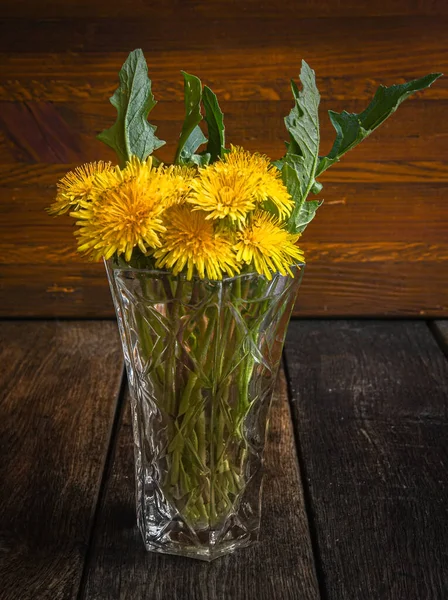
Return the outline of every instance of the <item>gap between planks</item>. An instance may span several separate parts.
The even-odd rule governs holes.
[[[317,533],[315,525],[315,519],[313,514],[312,501],[308,480],[307,469],[300,443],[299,425],[292,409],[293,395],[290,376],[285,352],[283,352],[282,361],[282,365],[285,374],[289,414],[293,428],[293,435],[299,469],[299,473],[303,491],[304,505],[305,513],[307,517],[310,540],[314,561],[316,576],[319,592],[320,600],[328,600],[325,583],[325,576],[322,568],[322,564]]]
[[[89,539],[77,596],[77,600],[81,600],[84,598],[88,575],[90,567],[94,559],[94,541],[99,521],[99,517],[104,500],[106,491],[107,483],[111,473],[116,448],[118,440],[118,434],[121,424],[124,410],[127,385],[127,379],[124,366],[123,366],[120,386],[110,433],[109,442],[104,463],[103,471],[99,488],[96,505],[90,532]]]

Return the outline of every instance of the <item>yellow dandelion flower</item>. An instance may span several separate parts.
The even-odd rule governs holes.
[[[118,188],[124,183],[138,178],[142,183],[147,182],[153,177],[154,173],[152,169],[152,156],[145,161],[141,161],[137,156],[132,156],[123,169],[117,166],[109,170],[97,173],[92,184],[94,195],[98,196]]]
[[[226,154],[223,159],[210,166],[200,169],[200,176],[191,183],[193,191],[187,200],[194,205],[196,210],[203,210],[209,213],[208,219],[221,219],[228,217],[233,221],[243,222],[248,214],[266,201],[271,201],[275,206],[280,218],[285,218],[291,213],[294,203],[282,181],[280,171],[263,155],[246,151],[239,147],[231,146],[231,151]]]
[[[197,175],[197,170],[198,169],[184,166],[171,165],[171,166],[164,168],[164,174],[167,179],[167,187],[168,191],[166,199],[167,204],[171,206],[184,203],[191,192],[191,186],[194,179]]]
[[[92,191],[91,198],[98,198],[104,194],[118,188],[125,181],[124,170],[121,170],[117,165],[115,167],[109,170],[97,173],[92,183]]]
[[[276,207],[280,217],[282,219],[290,215],[294,205],[294,201],[289,194],[282,180],[280,171],[270,161],[268,157],[257,153],[251,153],[239,147],[231,146],[231,151],[225,155],[224,162],[234,169],[244,174],[252,183],[254,196],[257,202],[260,203],[270,200]]]
[[[56,199],[47,210],[52,215],[61,215],[71,210],[77,210],[78,206],[80,202],[90,198],[95,194],[94,186],[97,175],[111,172],[114,170],[110,162],[99,161],[85,164],[78,167],[73,171],[68,172],[57,184],[57,194]]]
[[[208,212],[207,219],[221,219],[228,217],[233,221],[243,221],[248,213],[256,208],[256,204],[253,192],[255,182],[243,171],[234,168],[221,161],[217,161],[213,164],[200,170],[200,176],[191,182],[192,192],[187,201],[194,205],[194,210],[200,210]]]
[[[93,260],[97,260],[104,256],[107,260],[115,253],[125,255],[125,260],[130,261],[133,250],[137,245],[144,254],[160,245],[159,234],[165,231],[161,217],[163,211],[166,207],[162,200],[164,195],[163,188],[163,179],[157,171],[153,171],[153,177],[147,180],[137,177],[122,182],[119,187],[106,191],[95,200],[88,202],[82,202],[79,211],[70,214],[78,219],[77,224],[80,228],[78,235],[78,251],[89,255]]]
[[[291,265],[304,261],[304,254],[295,244],[300,236],[291,234],[282,227],[278,219],[266,212],[259,210],[237,234],[237,242],[234,247],[237,255],[237,261],[241,261],[249,265],[252,264],[257,272],[264,275],[270,280],[273,272],[277,271],[284,275],[292,275]]]
[[[124,183],[131,180],[138,179],[143,184],[151,185],[153,192],[156,186],[156,181],[160,184],[158,194],[159,199],[164,202],[165,207],[182,203],[190,191],[190,182],[197,173],[197,169],[171,165],[167,167],[161,164],[155,168],[151,156],[143,162],[137,157],[133,155],[123,170],[118,167],[106,173],[99,174],[96,178],[94,186],[99,195],[112,189],[117,188]]]
[[[138,157],[134,155],[126,164],[125,168],[122,171],[122,176],[124,180],[127,180],[135,178],[141,178],[147,180],[152,177],[153,165],[153,160],[151,155],[146,160],[142,161]]]
[[[162,238],[162,247],[155,251],[156,268],[168,268],[173,270],[174,275],[179,274],[185,267],[187,271],[187,279],[191,279],[196,270],[200,278],[207,278],[213,280],[218,280],[222,278],[224,272],[231,276],[239,271],[231,241],[215,230],[212,222],[206,218],[206,213],[199,211],[192,211],[188,205],[173,207],[167,211],[165,223],[167,229]]]

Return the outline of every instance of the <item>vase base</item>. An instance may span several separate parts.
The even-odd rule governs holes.
[[[179,522],[173,522],[158,535],[148,537],[148,529],[141,531],[146,550],[150,552],[188,557],[209,562],[227,554],[232,553],[236,550],[247,547],[258,541],[258,528],[251,531],[245,531],[238,527],[230,527],[224,531],[214,530],[186,531]]]
[[[216,548],[208,548],[192,546],[179,546],[167,544],[160,545],[152,543],[149,544],[145,542],[145,547],[148,552],[179,556],[210,562],[225,555],[230,554],[237,550],[253,545],[258,540],[250,539],[244,540],[236,540],[225,543],[220,543]]]

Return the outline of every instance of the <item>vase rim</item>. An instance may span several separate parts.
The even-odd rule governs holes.
[[[116,270],[134,272],[138,272],[162,276],[168,275],[177,278],[187,279],[185,273],[182,273],[175,275],[168,270],[141,268],[132,267],[131,265],[121,266],[114,264],[114,259],[103,259],[105,264],[109,266],[111,269]],[[250,271],[248,272],[240,273],[234,276],[228,276],[221,279],[217,279],[201,278],[197,275],[193,275],[191,281],[197,280],[210,282],[212,283],[227,282],[250,276],[267,278],[265,277],[266,276],[255,271]],[[290,266],[290,268],[296,268],[301,271],[306,266],[306,262],[297,262]],[[287,277],[290,275],[283,275],[277,271],[272,273],[272,277],[278,275]]]

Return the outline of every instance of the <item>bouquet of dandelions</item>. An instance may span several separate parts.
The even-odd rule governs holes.
[[[236,515],[247,484],[255,472],[248,455],[257,455],[255,440],[263,437],[264,425],[255,433],[250,430],[263,411],[271,391],[294,294],[279,293],[278,281],[292,281],[305,258],[296,243],[323,201],[307,198],[322,191],[318,176],[376,129],[408,96],[431,85],[440,74],[433,74],[402,84],[379,88],[369,106],[360,114],[329,112],[337,136],[328,156],[319,156],[319,94],[312,69],[303,61],[300,77],[302,89],[292,82],[294,105],[285,122],[289,137],[284,157],[276,161],[234,145],[226,149],[223,116],[215,94],[196,77],[183,71],[186,113],[173,164],[162,164],[152,153],[163,145],[147,118],[155,103],[142,50],[131,52],[120,72],[120,86],[110,100],[119,113],[115,124],[97,137],[117,152],[119,165],[99,161],[78,167],[59,181],[56,199],[48,211],[55,216],[67,212],[75,221],[79,252],[94,260],[105,258],[118,316],[133,397],[134,420],[140,494],[138,502],[139,520],[147,547],[161,549],[168,516],[179,518],[190,532],[209,527],[215,530],[221,526],[223,540],[235,524],[223,527],[229,515]],[[148,485],[152,486],[152,508],[144,505]],[[203,105],[208,132],[208,140],[200,127]],[[237,525],[244,530],[244,520],[240,513]],[[269,384],[256,383],[268,375]]]

